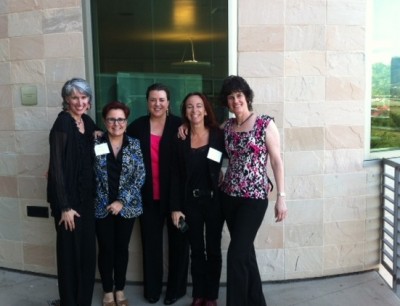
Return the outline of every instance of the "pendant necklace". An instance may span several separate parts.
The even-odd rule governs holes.
[[[251,113],[243,122],[239,123],[236,118],[236,123],[239,128],[241,126],[250,119],[254,113]]]

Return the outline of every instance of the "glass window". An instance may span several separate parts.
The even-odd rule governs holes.
[[[372,67],[371,72],[371,122],[370,145],[370,153],[378,157],[398,155],[398,151],[400,148],[400,41],[398,31],[400,27],[400,1],[396,0],[372,0],[371,13],[372,20],[371,31],[372,35],[370,55]]]
[[[228,0],[173,0],[169,1],[141,0],[121,0],[117,1],[101,0],[91,0],[91,6],[96,102],[96,122],[101,123],[101,109],[107,103],[113,100],[118,100],[127,104],[131,109],[130,121],[147,113],[145,94],[147,87],[157,81],[169,86],[171,93],[171,109],[174,114],[180,116],[179,107],[185,95],[193,91],[205,92],[213,104],[220,122],[226,117],[225,110],[218,104],[217,97],[222,80],[228,75]]]

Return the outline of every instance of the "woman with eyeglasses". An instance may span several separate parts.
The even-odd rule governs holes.
[[[96,230],[98,245],[98,265],[104,294],[103,299],[103,306],[128,306],[128,301],[124,293],[129,253],[128,249],[135,218],[141,215],[143,211],[142,207],[141,188],[144,182],[145,172],[139,141],[126,135],[127,121],[130,111],[126,105],[115,100],[104,106],[102,113],[103,120],[107,131],[99,138],[95,140],[95,164],[96,191],[95,206]]]
[[[172,140],[175,136],[182,120],[169,112],[170,94],[168,87],[156,82],[147,88],[146,96],[149,115],[143,116],[132,122],[128,127],[127,134],[140,140],[146,171],[146,179],[142,189],[143,205],[143,214],[140,218],[143,258],[143,272],[144,296],[150,304],[157,303],[162,292],[164,264],[163,231],[165,222],[167,224],[168,240],[168,273],[166,293],[164,300],[165,305],[173,304],[186,293],[189,256],[189,247],[186,235],[180,232],[172,223],[170,215],[170,186],[171,176],[170,165],[172,157]]]

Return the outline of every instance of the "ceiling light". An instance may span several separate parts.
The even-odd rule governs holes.
[[[186,51],[186,46],[183,53],[182,60],[179,62],[174,62],[170,65],[180,67],[185,66],[183,67],[198,66],[209,66],[211,65],[210,62],[201,61],[197,61],[195,57],[195,54],[193,41],[190,37],[191,51],[191,55],[192,55],[191,59],[187,60],[184,60],[185,55]]]

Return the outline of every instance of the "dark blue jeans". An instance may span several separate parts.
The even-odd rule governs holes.
[[[231,239],[228,249],[227,258],[227,306],[265,306],[266,302],[263,293],[261,279],[258,268],[254,246],[254,240],[258,230],[263,220],[268,204],[268,199],[261,200],[236,197],[232,197],[222,193],[222,204],[224,216],[230,233]]]

